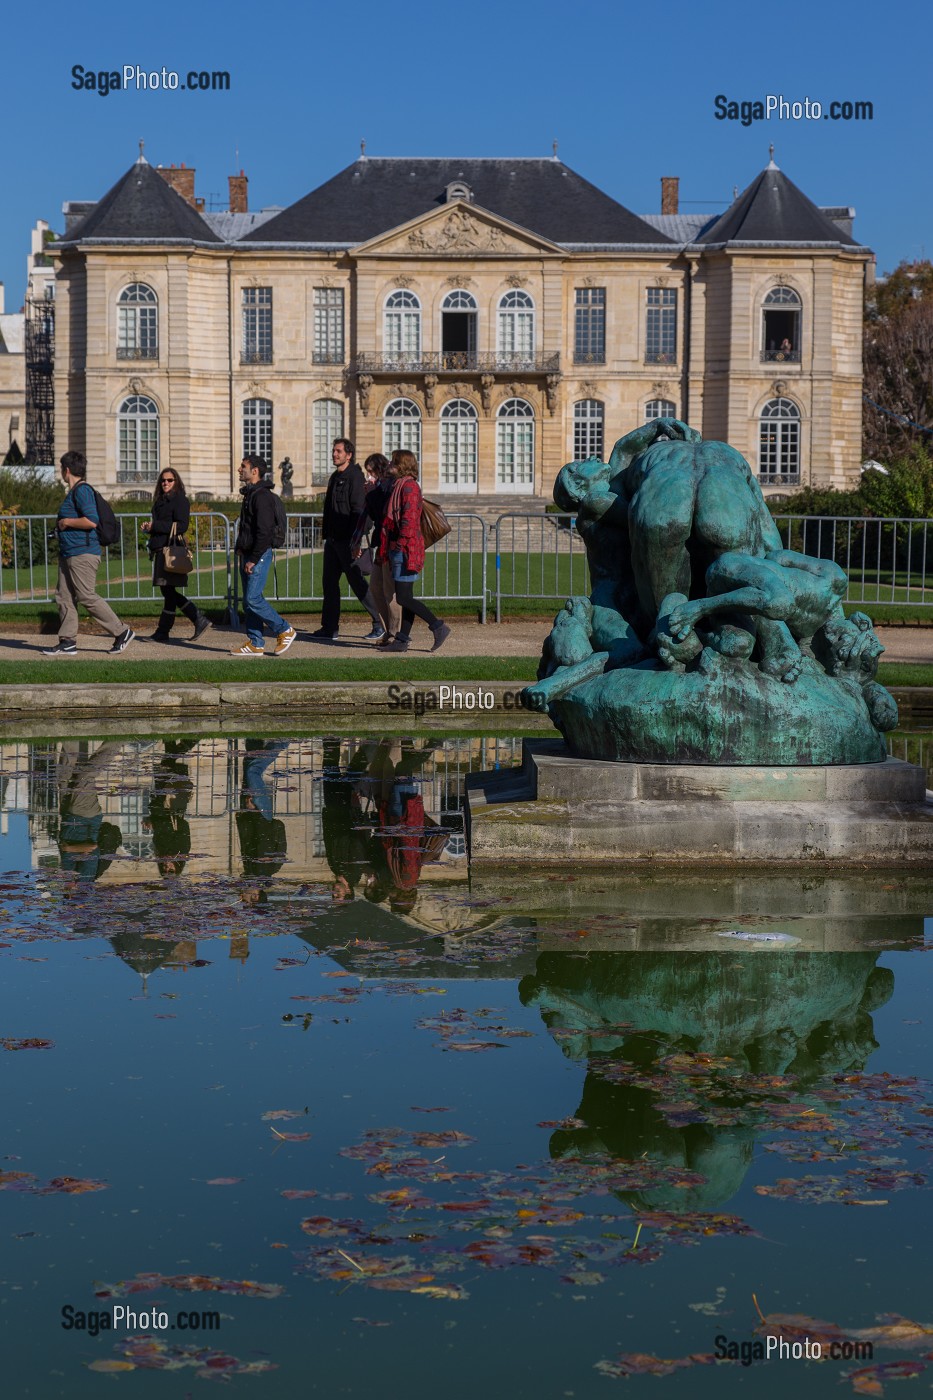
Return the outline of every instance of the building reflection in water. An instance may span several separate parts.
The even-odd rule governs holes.
[[[538,957],[535,973],[522,979],[519,990],[523,1004],[538,1006],[546,1026],[569,1059],[587,1064],[586,1079],[572,1125],[555,1130],[550,1141],[552,1156],[643,1158],[700,1173],[705,1181],[687,1188],[670,1186],[622,1194],[641,1210],[712,1210],[725,1204],[738,1190],[751,1162],[757,1134],[775,1126],[763,1105],[786,1100],[804,1108],[808,1089],[825,1076],[861,1071],[877,1045],[871,1013],[892,997],[894,973],[877,965],[877,952],[766,952],[750,953],[594,953],[582,958],[547,952]]]

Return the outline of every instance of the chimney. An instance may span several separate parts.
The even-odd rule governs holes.
[[[679,213],[679,177],[661,177],[661,215],[675,214]]]
[[[229,196],[229,212],[234,213],[248,213],[248,179],[241,168],[239,175],[228,176]]]
[[[194,208],[203,207],[203,201],[197,201],[195,195],[195,168],[187,168],[183,162],[179,168],[173,164],[167,168],[160,166],[156,168],[158,172],[172,188]]]

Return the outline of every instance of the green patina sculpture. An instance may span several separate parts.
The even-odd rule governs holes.
[[[887,754],[882,735],[898,722],[895,701],[874,679],[882,647],[864,613],[846,618],[841,602],[848,580],[836,562],[786,550],[751,470],[740,454],[723,442],[706,442],[685,423],[662,417],[618,440],[607,464],[596,458],[564,466],[555,484],[554,499],[563,510],[575,513],[591,571],[591,596],[570,598],[545,642],[537,682],[522,693],[526,707],[548,712],[573,751],[585,757],[650,762],[776,765],[827,764],[882,761]]]

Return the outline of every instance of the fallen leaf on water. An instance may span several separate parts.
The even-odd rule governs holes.
[[[0,1038],[0,1048],[9,1051],[13,1051],[25,1049],[40,1049],[53,1048],[55,1042],[49,1039],[34,1037],[30,1038]]]
[[[244,1179],[237,1177],[220,1177],[206,1180],[206,1184],[210,1186],[226,1186],[240,1183]]]
[[[710,1365],[716,1363],[716,1358],[711,1354],[695,1354],[684,1357],[665,1359],[648,1354],[634,1353],[622,1353],[613,1361],[599,1361],[594,1368],[606,1376],[625,1377],[640,1375],[666,1376],[678,1370],[698,1365]]]
[[[427,1296],[434,1299],[457,1300],[466,1300],[469,1296],[467,1290],[457,1285],[424,1285],[409,1290],[414,1294]]]
[[[110,1373],[131,1371],[137,1368],[135,1363],[123,1360],[102,1358],[87,1364],[87,1369],[95,1372]]]

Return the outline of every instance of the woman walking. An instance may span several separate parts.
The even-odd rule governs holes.
[[[150,521],[143,524],[142,529],[149,536],[148,551],[153,563],[153,586],[159,588],[163,598],[163,608],[155,631],[149,639],[162,642],[167,641],[176,617],[176,610],[180,609],[194,626],[193,640],[201,636],[211,625],[209,619],[179,589],[186,581],[186,575],[166,571],[162,550],[172,539],[180,541],[188,528],[190,520],[190,506],[182,479],[174,469],[166,468],[160,475],[155,488]]]
[[[413,453],[397,449],[391,457],[390,468],[396,480],[383,516],[379,540],[379,555],[388,561],[394,588],[395,600],[402,608],[401,625],[395,639],[385,650],[406,651],[410,643],[410,632],[415,617],[420,617],[433,633],[432,651],[439,649],[450,635],[450,628],[433,614],[422,601],[414,597],[413,586],[424,567],[425,546],[421,528],[422,494],[418,479],[418,463]]]
[[[351,543],[352,558],[357,561],[362,553],[364,536],[368,534],[371,542],[372,567],[369,577],[371,594],[385,632],[375,645],[384,648],[393,642],[400,629],[401,608],[395,601],[395,586],[389,561],[381,555],[379,547],[382,521],[395,485],[395,478],[387,458],[378,452],[365,459],[364,470],[368,478],[372,473],[373,484],[368,487],[364,508],[360,515]]]

